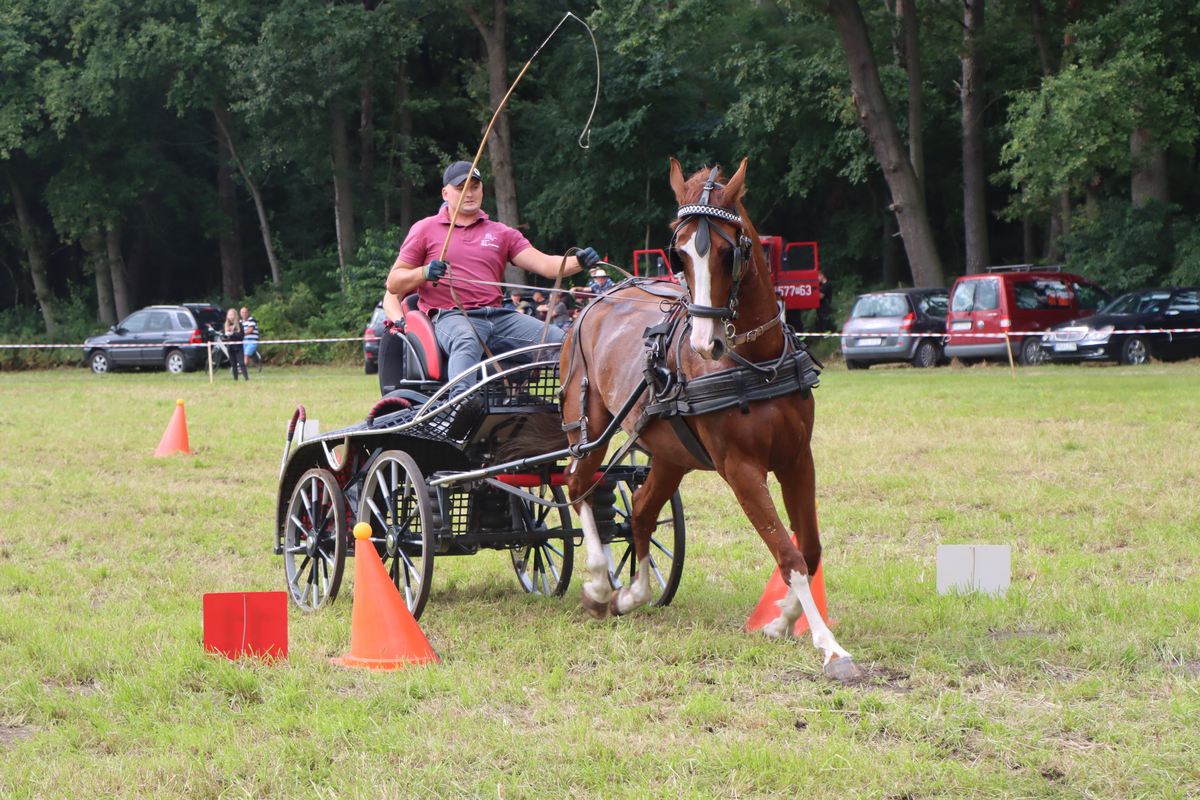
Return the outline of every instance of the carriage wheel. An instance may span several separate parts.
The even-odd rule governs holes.
[[[372,530],[370,541],[375,544],[391,579],[404,596],[408,609],[416,619],[420,617],[429,595],[434,561],[434,534],[430,493],[419,468],[410,455],[400,449],[381,452],[374,460],[364,481],[358,512],[358,521],[370,523]]]
[[[520,585],[525,592],[547,596],[562,596],[567,590],[573,572],[574,545],[570,531],[571,520],[564,492],[560,487],[549,487],[543,484],[537,490],[537,495],[542,498],[548,497],[565,507],[552,508],[512,496],[510,502],[514,531],[546,531],[546,540],[516,546],[510,553],[513,567]]]
[[[325,468],[308,469],[299,479],[288,503],[284,536],[284,564],[290,598],[300,610],[312,611],[326,606],[336,598],[343,575],[347,534],[347,524],[344,497],[334,475]]]
[[[649,555],[651,599],[649,605],[663,607],[672,601],[681,579],[685,554],[685,523],[681,495],[677,490],[659,513],[655,528],[651,535]],[[609,579],[614,589],[620,588],[625,580],[631,580],[637,567],[632,538],[632,496],[638,485],[623,477],[615,482],[615,521],[624,535],[616,539],[606,548],[609,560]],[[622,460],[625,465],[647,464],[646,456],[637,450]]]

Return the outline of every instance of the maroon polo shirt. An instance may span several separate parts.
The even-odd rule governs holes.
[[[490,220],[481,210],[476,220],[467,226],[456,225],[445,259],[451,264],[449,275],[454,281],[456,294],[464,309],[469,309],[501,305],[503,298],[502,287],[469,281],[474,280],[496,283],[503,281],[505,265],[531,244],[522,233],[504,224]],[[444,204],[437,214],[422,219],[411,227],[399,252],[400,261],[414,265],[424,265],[439,257],[450,224],[449,207]],[[427,314],[431,309],[456,308],[447,281],[442,280],[436,286],[428,280],[418,288],[418,307]]]

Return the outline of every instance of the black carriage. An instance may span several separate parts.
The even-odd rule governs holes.
[[[346,557],[355,555],[354,523],[369,522],[372,542],[415,618],[420,616],[430,595],[436,558],[506,550],[520,588],[527,593],[561,597],[573,573],[574,549],[583,537],[566,501],[564,482],[565,448],[515,459],[509,455],[524,436],[558,426],[558,345],[525,348],[486,360],[477,367],[480,379],[472,388],[450,400],[450,388],[468,375],[442,382],[446,359],[433,351],[432,326],[418,313],[410,310],[401,339],[406,350],[405,377],[399,388],[378,402],[361,423],[292,441],[306,414],[301,406],[293,416],[281,465],[274,550],[283,557],[289,594],[295,605],[308,612],[335,601],[344,574]],[[599,533],[609,555],[609,578],[615,588],[632,578],[635,567],[631,531],[632,496],[650,470],[647,459],[634,449],[601,468],[592,498]],[[663,607],[672,601],[681,576],[686,545],[682,501],[677,492],[658,521],[651,543],[652,603]],[[605,438],[617,430],[617,419]]]

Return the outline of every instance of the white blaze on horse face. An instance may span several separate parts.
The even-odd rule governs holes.
[[[695,305],[712,306],[711,274],[709,264],[709,257],[713,252],[711,245],[708,253],[702,256],[696,251],[694,234],[680,249],[690,257],[695,285],[690,287]],[[690,345],[702,357],[712,360],[716,338],[721,335],[715,320],[710,318],[691,318],[691,328]]]

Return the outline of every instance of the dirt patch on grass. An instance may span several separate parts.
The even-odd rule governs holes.
[[[76,696],[88,696],[98,693],[101,688],[98,682],[91,680],[81,682],[65,681],[54,678],[47,678],[42,680],[42,685],[48,688],[59,688],[71,695]]]
[[[36,731],[32,726],[20,725],[10,725],[0,724],[0,749],[5,749],[21,741],[32,738]]]
[[[1200,660],[1186,660],[1179,662],[1171,663],[1169,667],[1172,671],[1193,679],[1200,678]]]
[[[877,689],[898,693],[907,693],[912,691],[911,680],[907,673],[877,664],[858,664],[864,674],[857,680],[840,683],[827,677],[820,671],[809,672],[799,671],[791,671],[780,673],[776,676],[780,682],[789,684],[802,683],[812,683],[870,689]]]

